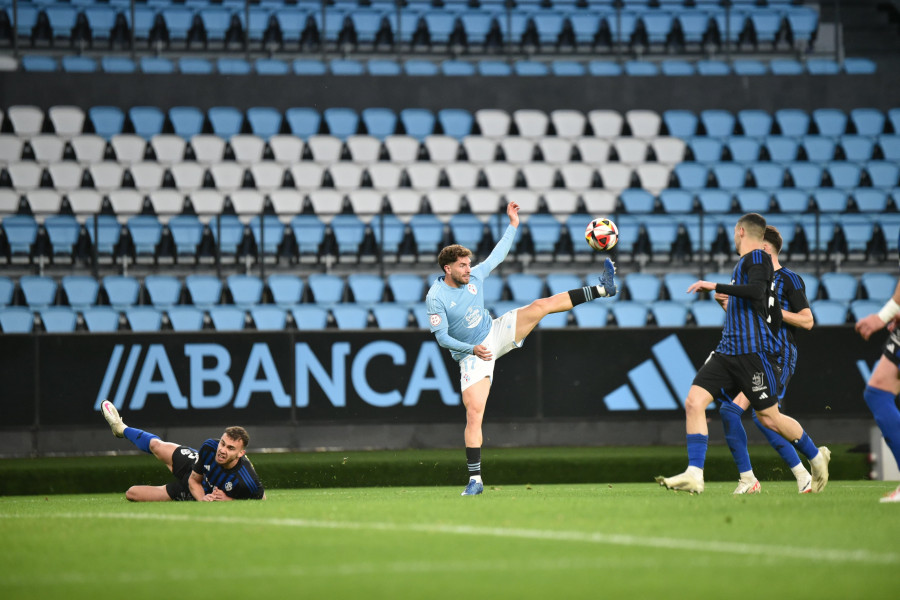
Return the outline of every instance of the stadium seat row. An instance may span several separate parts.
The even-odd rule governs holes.
[[[97,333],[122,331],[149,332],[169,330],[185,332],[205,330],[230,331],[251,330],[255,331],[318,330],[333,328],[348,330],[375,328],[384,330],[407,329],[429,329],[424,303],[413,308],[386,304],[366,308],[355,305],[336,305],[328,309],[313,305],[302,305],[287,309],[271,305],[259,306],[246,310],[230,306],[215,306],[205,311],[192,306],[179,306],[161,309],[150,306],[140,306],[118,311],[110,307],[100,306],[77,311],[68,307],[53,307],[32,311],[25,307],[0,307],[0,334],[57,333],[84,331]],[[690,305],[666,300],[647,303],[624,300],[617,303],[607,304],[596,302],[577,306],[571,313],[548,314],[539,324],[540,329],[554,329],[567,327],[594,328],[614,326],[625,327],[643,327],[652,324],[662,327],[682,327],[690,325],[720,328],[724,321],[724,313],[716,302],[708,300],[698,301]],[[810,303],[817,326],[844,325],[876,312],[881,306],[881,301],[857,300],[847,303],[831,300],[815,300]],[[488,308],[497,315],[520,306],[513,302],[499,302]]]
[[[736,135],[727,138],[693,137],[682,139],[665,136],[649,138],[620,137],[610,138],[585,137],[577,138],[511,136],[498,138],[469,135],[460,140],[450,136],[428,135],[422,141],[407,135],[389,134],[382,138],[364,134],[351,134],[344,139],[326,134],[316,134],[304,140],[289,134],[276,134],[267,140],[252,134],[235,134],[227,140],[214,134],[198,134],[188,140],[173,134],[154,134],[149,140],[132,133],[114,134],[108,141],[94,134],[82,134],[66,137],[50,133],[27,136],[0,133],[0,164],[31,160],[44,165],[68,161],[87,165],[112,160],[124,165],[148,161],[171,165],[184,161],[210,165],[230,160],[247,166],[271,160],[287,166],[307,159],[325,166],[346,160],[365,165],[380,162],[403,164],[426,162],[440,164],[467,162],[478,164],[504,162],[519,164],[542,162],[553,164],[621,162],[631,164],[650,162],[674,164],[684,161],[711,163],[726,161],[745,163],[764,161],[786,162],[795,161],[826,162],[834,160],[866,161],[872,159],[900,160],[900,134],[859,135],[855,134],[751,137]]]
[[[294,189],[306,192],[322,189],[333,189],[344,192],[365,189],[387,192],[404,189],[428,192],[444,188],[462,192],[482,188],[498,191],[521,189],[536,191],[559,189],[578,191],[601,188],[616,194],[627,188],[642,188],[656,195],[666,188],[694,190],[713,188],[732,190],[751,188],[770,190],[793,188],[808,190],[824,187],[850,191],[858,187],[872,187],[890,192],[900,185],[900,163],[894,160],[871,160],[862,162],[836,161],[827,163],[797,162],[782,164],[771,162],[742,163],[726,162],[707,164],[685,161],[674,166],[657,163],[629,164],[615,162],[596,165],[580,163],[553,165],[534,163],[518,165],[506,163],[437,165],[428,163],[412,163],[405,166],[387,162],[362,165],[351,162],[339,162],[326,167],[309,161],[288,167],[272,162],[257,163],[248,167],[231,162],[224,162],[207,167],[191,162],[166,167],[155,162],[142,162],[124,166],[109,161],[83,167],[75,162],[62,162],[43,167],[31,161],[10,163],[0,169],[0,188],[9,188],[21,193],[43,188],[66,192],[81,189],[93,189],[106,193],[120,189],[135,189],[144,193],[167,189],[188,193],[202,189],[214,189],[224,193],[247,189],[270,192],[282,189]]]
[[[246,226],[234,214],[223,214],[204,226],[194,214],[173,216],[165,226],[153,215],[130,216],[123,227],[113,215],[102,214],[81,225],[71,214],[48,217],[41,226],[29,215],[7,215],[0,225],[0,254],[12,263],[43,263],[48,259],[63,264],[97,259],[106,263],[185,264],[240,263],[259,256],[277,261],[314,263],[334,258],[344,262],[374,262],[382,255],[385,260],[431,264],[441,247],[457,242],[485,255],[506,229],[505,215],[494,214],[485,221],[470,213],[454,214],[446,225],[433,214],[415,214],[406,225],[392,214],[378,215],[367,225],[354,214],[336,214],[327,225],[313,214],[296,214],[286,226],[276,215],[255,216]],[[896,249],[900,228],[900,214],[773,214],[767,218],[783,235],[787,255],[808,257],[811,251],[854,259],[883,258]],[[621,236],[615,253],[655,259],[689,259],[699,252],[728,256],[733,252],[731,233],[737,214],[628,215],[620,214],[614,216]],[[596,261],[599,256],[584,241],[584,228],[596,214],[578,213],[561,220],[546,212],[530,215],[514,240],[514,252],[519,259]]]
[[[809,135],[835,137],[854,134],[871,137],[900,132],[900,107],[885,112],[873,108],[858,108],[850,111],[828,108],[807,111],[789,108],[779,109],[771,113],[756,108],[734,112],[718,109],[703,110],[698,113],[685,110],[656,111],[635,109],[622,113],[612,110],[592,110],[586,114],[576,110],[553,110],[548,113],[540,110],[524,109],[508,112],[501,109],[468,110],[451,108],[435,111],[419,108],[395,110],[375,107],[358,111],[341,107],[318,109],[307,107],[290,108],[284,111],[269,107],[250,107],[246,111],[226,105],[205,110],[183,105],[165,110],[151,106],[132,107],[126,110],[113,106],[95,106],[86,110],[73,106],[52,106],[46,113],[37,106],[9,106],[0,116],[0,133],[15,134],[25,139],[42,134],[54,133],[66,139],[83,134],[95,134],[108,141],[115,135],[133,133],[149,141],[158,134],[175,134],[187,141],[200,134],[213,134],[226,140],[241,134],[252,134],[267,141],[274,136],[289,134],[306,140],[312,136],[327,134],[342,140],[355,135],[368,135],[382,140],[391,135],[407,135],[422,143],[430,135],[445,135],[459,140],[472,135],[498,139],[514,136],[538,139],[549,136],[571,139],[594,137],[607,139],[628,136],[645,139],[669,136],[681,138],[708,137],[724,140],[736,136],[764,139],[767,135],[800,138]]]
[[[399,11],[383,6],[355,7],[329,6],[252,6],[248,13],[240,7],[171,4],[159,6],[139,4],[133,13],[123,7],[96,4],[82,8],[70,5],[21,2],[9,9],[0,9],[8,23],[17,23],[16,35],[34,44],[51,43],[73,46],[129,44],[131,36],[145,44],[158,47],[225,46],[243,44],[245,38],[268,49],[318,47],[323,41],[347,48],[442,47],[452,46],[489,48],[512,44],[535,48],[585,47],[608,46],[618,43],[647,46],[723,43],[723,39],[770,50],[783,39],[791,46],[804,50],[810,47],[818,29],[819,13],[813,7],[784,5],[765,7],[738,6],[729,10],[714,3],[698,7],[615,11],[611,5],[563,8],[524,4],[506,9],[473,8],[463,5],[441,8],[411,5]]]
[[[183,194],[175,190],[160,190],[145,195],[133,190],[120,190],[104,195],[94,190],[78,190],[63,194],[53,190],[39,189],[20,195],[11,190],[0,189],[0,216],[16,213],[32,215],[39,225],[52,215],[74,215],[80,224],[96,213],[113,214],[124,224],[131,215],[154,214],[164,225],[177,214],[197,214],[201,223],[208,223],[213,216],[234,211],[243,223],[262,213],[275,214],[285,223],[299,212],[312,213],[327,224],[340,212],[356,214],[367,225],[381,212],[391,212],[403,223],[408,223],[413,214],[433,212],[445,224],[454,214],[472,212],[484,219],[493,213],[504,212],[507,201],[517,201],[523,215],[546,212],[563,220],[573,213],[610,214],[614,212],[636,215],[651,213],[664,214],[748,212],[773,213],[819,212],[824,213],[866,213],[875,218],[884,213],[895,214],[900,206],[900,187],[889,191],[872,188],[858,188],[849,192],[832,188],[797,189],[793,188],[776,189],[698,190],[666,189],[655,195],[643,189],[628,188],[617,194],[604,190],[592,190],[581,194],[563,189],[536,192],[520,189],[503,193],[486,188],[463,193],[446,189],[423,194],[406,189],[383,194],[373,190],[356,190],[344,194],[331,190],[322,190],[304,195],[297,191],[281,190],[265,195],[257,191],[243,190],[227,195],[209,189]]]
[[[337,304],[357,304],[368,308],[382,303],[412,306],[424,302],[427,289],[440,274],[436,272],[426,277],[411,273],[393,273],[384,278],[376,274],[354,273],[344,277],[332,274],[314,273],[305,277],[282,273],[270,274],[264,279],[254,275],[230,275],[221,279],[215,275],[193,274],[181,278],[173,275],[148,275],[142,278],[124,275],[110,275],[98,279],[88,275],[67,275],[60,278],[32,275],[15,278],[0,276],[0,307],[20,305],[36,310],[57,306],[67,306],[77,310],[98,306],[110,306],[118,311],[146,304],[163,310],[180,305],[191,305],[205,310],[218,305],[231,305],[247,310],[256,306],[273,305],[288,309],[301,304],[314,304],[327,308]],[[484,297],[489,304],[505,301],[526,304],[535,299],[597,283],[598,273],[590,273],[583,277],[570,273],[556,273],[545,276],[526,273],[512,273],[504,276],[496,275],[485,280]],[[891,296],[897,284],[897,276],[874,270],[857,276],[843,272],[827,272],[819,276],[809,273],[801,273],[809,300],[828,299],[847,303],[859,299],[883,300]],[[687,293],[688,286],[701,277],[698,273],[678,271],[657,275],[640,271],[619,275],[620,294],[603,302],[608,303],[630,300],[648,303],[663,300],[691,303],[705,299]],[[703,278],[709,281],[728,283],[732,279],[730,273],[706,273]]]

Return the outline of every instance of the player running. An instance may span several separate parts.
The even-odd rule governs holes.
[[[579,304],[601,297],[615,296],[617,289],[614,279],[615,269],[613,261],[606,259],[600,285],[588,286],[536,300],[527,306],[512,310],[492,320],[484,303],[484,281],[505,258],[510,250],[519,222],[517,202],[510,202],[506,208],[510,224],[489,256],[475,267],[471,266],[472,251],[460,245],[451,245],[441,250],[437,260],[445,275],[437,279],[425,298],[432,332],[441,347],[448,349],[460,366],[460,383],[467,424],[465,430],[466,457],[470,479],[461,496],[479,495],[484,491],[481,470],[482,422],[493,376],[495,361],[510,351],[522,346],[525,338],[547,314],[567,311]]]
[[[793,333],[797,328],[812,329],[814,320],[805,291],[805,283],[799,275],[780,264],[779,255],[783,242],[781,234],[774,226],[768,225],[764,235],[763,250],[771,256],[774,272],[774,292],[781,308],[782,320],[779,336],[784,352],[781,401],[789,381],[796,367],[798,353]],[[750,405],[745,395],[740,393],[732,400],[728,397],[722,401],[719,411],[722,419],[726,440],[740,473],[740,481],[733,494],[760,493],[761,486],[752,469],[748,448],[747,435],[740,418]],[[786,462],[797,480],[798,491],[802,494],[811,492],[812,477],[802,463],[796,450],[784,438],[762,424],[754,410],[752,419],[771,445]],[[727,311],[727,295],[717,294],[716,298]]]
[[[892,295],[879,312],[867,316],[857,322],[855,328],[864,340],[868,340],[874,333],[888,327],[889,335],[883,346],[882,356],[871,374],[864,392],[864,399],[896,461],[900,466],[900,411],[897,404],[897,396],[900,391],[900,331],[898,329],[898,318],[900,318],[900,282]],[[888,503],[900,503],[900,485],[898,488],[879,501]]]
[[[153,455],[167,466],[175,478],[167,484],[158,486],[138,485],[130,487],[125,494],[128,500],[138,502],[167,501],[225,501],[243,499],[265,499],[264,489],[250,460],[244,455],[250,438],[244,428],[236,426],[226,428],[220,440],[207,439],[198,451],[190,447],[162,441],[158,436],[139,429],[126,426],[111,401],[102,401],[101,410],[115,437],[126,438],[142,451]]]
[[[700,280],[689,286],[688,292],[714,292],[728,295],[725,325],[720,343],[697,373],[685,401],[687,445],[689,465],[685,472],[668,478],[660,476],[655,480],[668,489],[702,493],[705,487],[703,472],[708,444],[706,409],[721,389],[731,396],[743,391],[764,426],[772,429],[788,440],[809,459],[812,471],[812,492],[821,492],[827,483],[830,452],[824,447],[818,449],[797,421],[778,411],[778,399],[781,393],[782,347],[778,334],[782,321],[781,310],[775,310],[773,259],[763,250],[766,221],[760,214],[748,213],[740,218],[734,228],[735,248],[740,258],[733,272],[732,284],[721,284]]]

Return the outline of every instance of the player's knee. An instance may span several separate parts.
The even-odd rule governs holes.
[[[127,490],[125,495],[127,500],[134,502],[139,501],[139,496],[137,486],[132,486]]]
[[[690,412],[705,411],[708,404],[709,404],[708,399],[692,394],[687,397],[685,404],[685,408],[686,412]]]

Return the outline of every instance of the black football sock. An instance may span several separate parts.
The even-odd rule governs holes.
[[[481,477],[481,448],[479,447],[474,448],[466,447],[466,457],[469,474],[470,479],[476,476]]]

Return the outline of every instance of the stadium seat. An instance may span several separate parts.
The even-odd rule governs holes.
[[[647,305],[642,302],[622,300],[610,305],[610,309],[617,325],[620,327],[642,327],[646,326],[648,317]]]
[[[649,304],[651,314],[659,327],[682,327],[686,324],[689,308],[683,303],[674,301],[660,300]]]
[[[590,302],[578,305],[572,310],[574,321],[579,328],[605,328],[608,321],[609,315],[609,306],[601,302]]]
[[[162,320],[162,313],[154,307],[144,306],[133,306],[124,309],[125,318],[131,330],[135,332],[154,332],[161,330]]]
[[[304,287],[304,283],[302,279],[296,275],[290,274],[270,274],[267,279],[267,284],[273,300],[276,305],[282,308],[288,309],[300,303],[303,293]]]
[[[372,307],[371,309],[375,322],[379,329],[404,329],[408,326],[409,310],[407,307],[393,304],[379,304]]]
[[[193,305],[201,309],[207,310],[211,307],[218,304],[220,300],[222,291],[222,282],[218,277],[211,275],[191,274],[185,277],[184,285],[187,290],[190,301]]]
[[[233,274],[226,277],[226,286],[236,307],[246,310],[261,303],[263,288],[263,283],[258,276]]]
[[[211,320],[215,330],[220,331],[239,331],[244,329],[246,318],[246,314],[244,310],[235,306],[221,305],[214,305],[207,308]]]
[[[330,274],[315,273],[310,275],[307,281],[310,290],[315,303],[321,306],[328,306],[342,301],[344,293],[344,281],[341,277]]]
[[[309,331],[310,330],[320,330],[326,327],[328,319],[328,313],[327,309],[316,305],[309,305],[301,304],[290,309],[296,325],[299,330]]]
[[[872,314],[877,314],[883,306],[881,300],[859,299],[851,302],[850,305],[850,312],[854,321],[857,321],[866,317]]]
[[[344,330],[354,330],[363,329],[367,328],[369,311],[367,308],[354,304],[335,304],[330,307],[332,314],[339,329]]]
[[[76,310],[80,311],[97,304],[99,288],[99,284],[94,277],[87,275],[67,275],[62,278],[61,285],[66,297],[69,306]],[[0,306],[4,303],[0,300]]]
[[[264,331],[284,331],[287,315],[284,308],[270,305],[260,305],[250,308],[250,315],[257,330]]]
[[[92,333],[107,332],[113,332],[118,331],[120,315],[118,310],[108,306],[95,306],[81,310],[82,314],[87,330]]]
[[[726,313],[716,301],[712,300],[699,300],[690,304],[690,310],[696,324],[700,327],[713,327],[720,328],[724,325]]]
[[[15,306],[0,307],[0,329],[4,333],[8,334],[19,333],[32,333],[34,324],[34,316],[31,310],[25,307]]]
[[[185,332],[199,331],[203,329],[204,323],[204,311],[196,307],[184,305],[182,306],[169,306],[165,310],[172,328],[174,331]]]
[[[866,298],[883,302],[892,296],[897,284],[897,279],[893,274],[881,272],[865,272],[860,277],[860,284],[865,294]]]
[[[75,331],[77,322],[77,314],[73,308],[62,306],[42,308],[39,313],[44,329],[48,333],[69,333]]]
[[[19,286],[24,295],[25,301],[31,310],[38,310],[55,304],[58,287],[57,283],[53,278],[46,276],[26,275],[19,278]]]
[[[370,273],[352,273],[347,278],[347,286],[352,296],[353,301],[358,304],[369,307],[382,301],[385,286],[383,278],[378,275]]]
[[[842,325],[847,322],[847,314],[848,308],[846,303],[834,300],[815,300],[811,302],[811,308],[817,326]]]
[[[831,272],[821,274],[820,282],[825,291],[826,299],[839,301],[845,304],[856,298],[858,286],[858,281],[854,276],[847,273]]]

